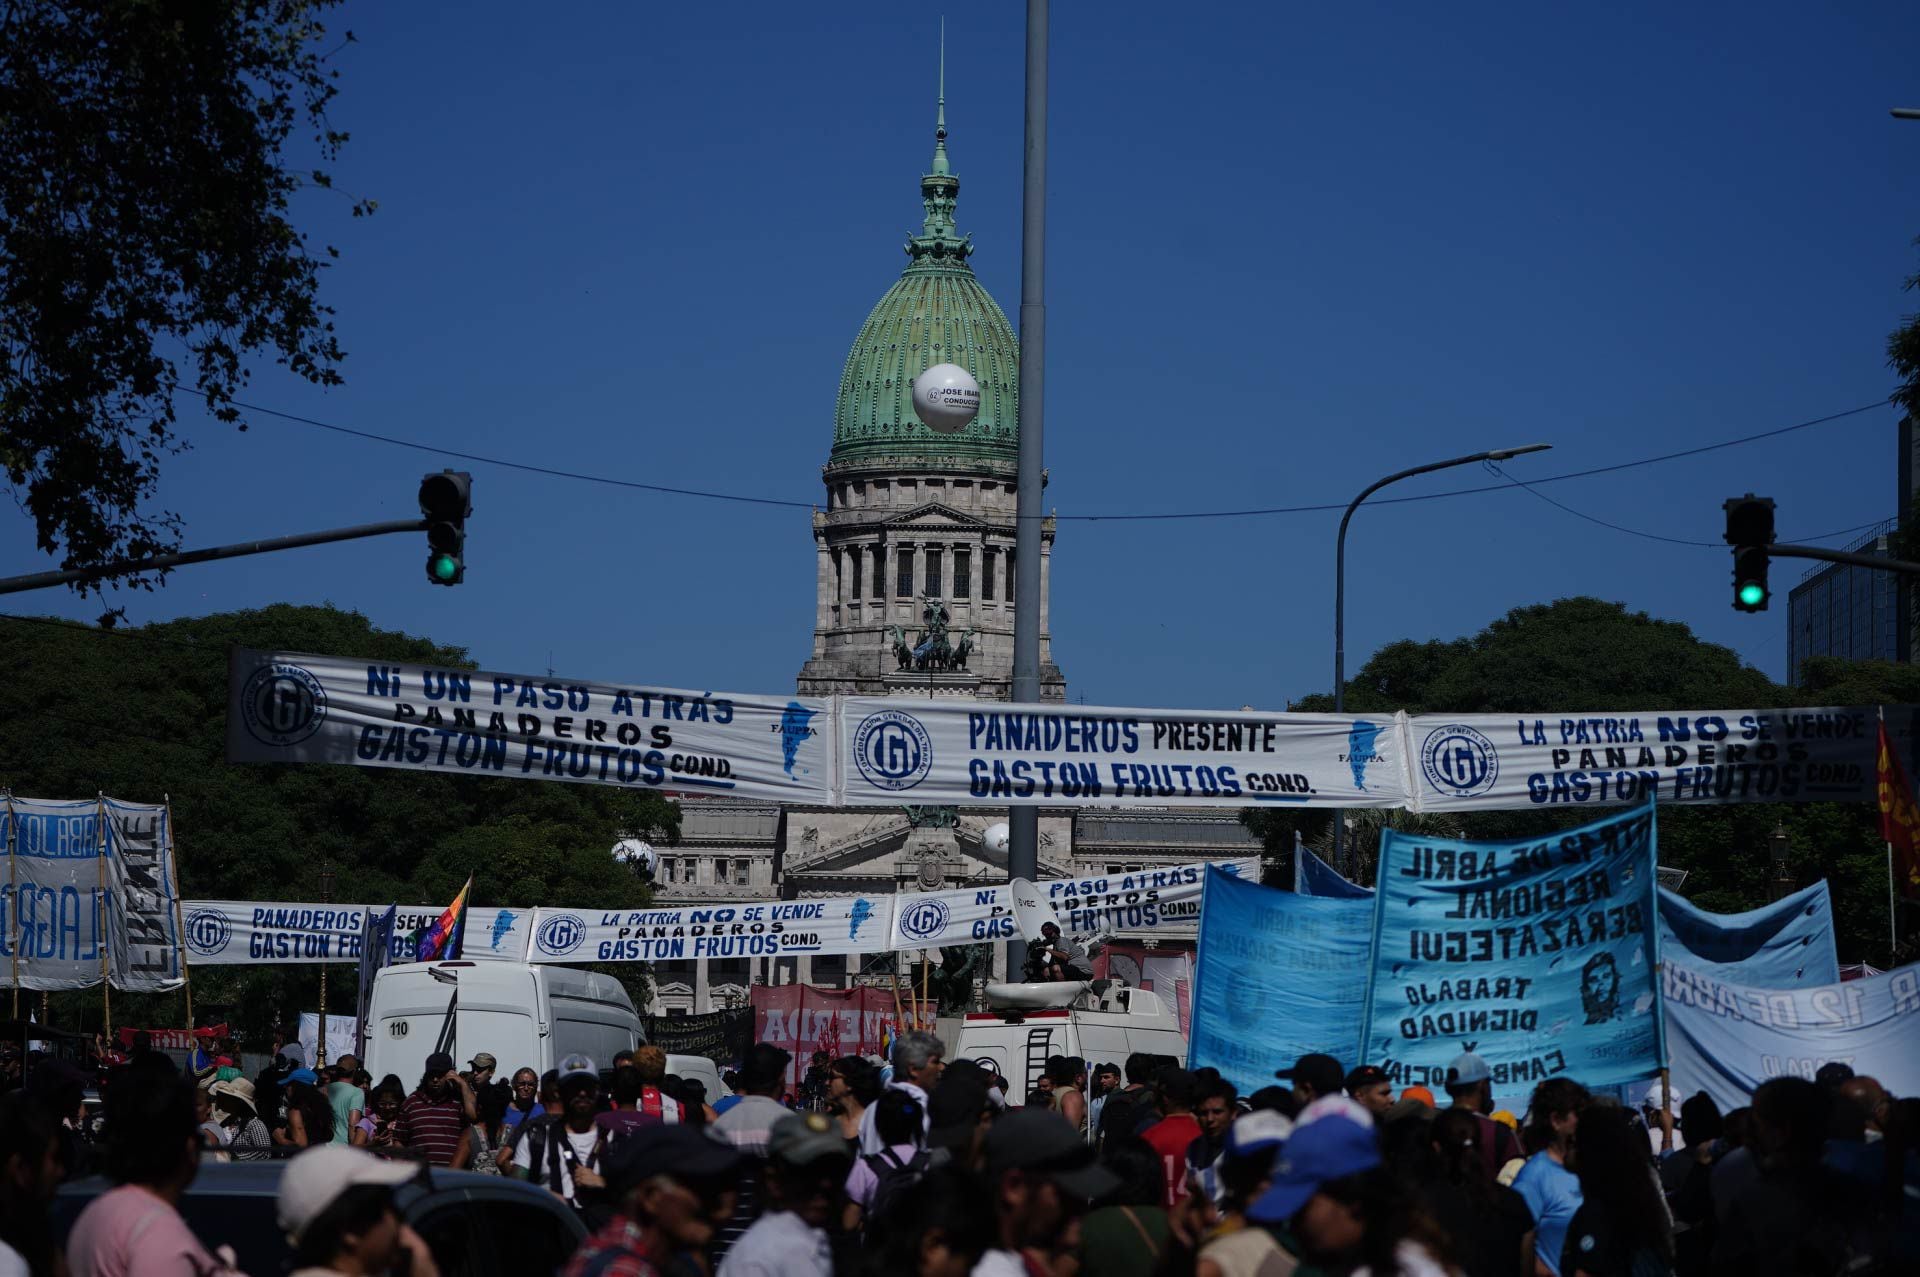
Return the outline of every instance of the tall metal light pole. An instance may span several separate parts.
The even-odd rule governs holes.
[[[1335,617],[1334,705],[1336,714],[1344,711],[1344,545],[1349,523],[1357,508],[1376,491],[1397,481],[1425,473],[1479,462],[1504,460],[1516,456],[1550,449],[1552,445],[1542,443],[1504,449],[1491,450],[1405,469],[1378,480],[1360,492],[1347,507],[1339,527],[1336,550],[1336,594]],[[1336,809],[1333,847],[1335,868],[1351,878],[1352,870],[1345,859],[1345,818],[1343,809]]]
[[[1041,700],[1040,624],[1041,596],[1045,302],[1044,287],[1049,0],[1027,0],[1023,210],[1018,373],[1018,479],[1016,504],[1014,653],[1011,694],[1015,703]],[[1018,804],[1010,810],[1009,877],[1038,878],[1038,808]],[[1009,943],[1009,978],[1014,978],[1024,957],[1024,945],[1017,940]]]
[[[324,961],[321,965],[319,995],[319,1024],[316,1043],[315,1062],[316,1069],[322,1068],[327,1064],[328,990],[328,968],[330,964]],[[321,901],[323,905],[330,904],[335,883],[335,873],[331,863],[323,863],[319,876]]]

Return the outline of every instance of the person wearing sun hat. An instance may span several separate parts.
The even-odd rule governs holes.
[[[1369,1112],[1345,1097],[1329,1097],[1312,1103],[1300,1114],[1274,1162],[1270,1184],[1250,1205],[1247,1218],[1265,1225],[1287,1224],[1309,1263],[1334,1271],[1398,1272],[1403,1277],[1448,1277],[1444,1244],[1422,1217],[1406,1208],[1404,1190],[1384,1167]]]
[[[302,1152],[288,1162],[278,1190],[276,1217],[293,1250],[292,1269],[304,1277],[326,1274],[374,1274],[402,1267],[412,1277],[438,1277],[437,1265],[424,1241],[399,1217],[394,1204],[394,1188],[421,1173],[416,1163],[382,1160],[360,1149],[337,1144],[323,1144]]]

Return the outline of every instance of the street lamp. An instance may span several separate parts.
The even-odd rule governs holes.
[[[1773,874],[1770,899],[1777,901],[1787,895],[1791,882],[1788,871],[1789,836],[1782,821],[1777,821],[1775,829],[1769,837],[1769,851]]]
[[[1335,682],[1334,705],[1336,714],[1344,711],[1344,544],[1349,522],[1359,506],[1376,491],[1397,481],[1422,474],[1484,461],[1501,461],[1520,455],[1551,449],[1551,444],[1539,443],[1512,448],[1491,450],[1402,470],[1378,480],[1360,492],[1347,507],[1340,524],[1336,545]],[[1344,820],[1336,819],[1334,826],[1334,863],[1343,874],[1349,871],[1344,858]]]
[[[320,1008],[315,1057],[316,1069],[324,1068],[327,1062],[328,993],[328,962],[321,963],[319,998]],[[330,904],[335,883],[335,873],[331,863],[323,863],[319,875],[321,901],[323,905]]]

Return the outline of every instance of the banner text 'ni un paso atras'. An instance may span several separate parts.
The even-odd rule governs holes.
[[[845,800],[848,804],[1041,804],[1052,806],[1166,805],[1243,807],[1261,805],[1391,807],[1408,805],[1399,716],[1363,717],[1235,711],[1183,711],[849,697],[842,702],[839,725]]]
[[[230,664],[228,758],[236,762],[313,762],[725,794],[764,800],[824,803],[833,791],[827,702],[612,685],[437,667],[236,649]]]
[[[1196,934],[1204,877],[1210,864],[1240,878],[1258,880],[1258,858],[1241,859],[1150,868],[1072,879],[1044,879],[1037,883],[1064,932],[1086,936],[1119,931],[1132,933],[1157,932],[1167,936]],[[886,947],[897,951],[1011,940],[1020,934],[1014,914],[1010,887],[1005,883],[933,892],[899,894],[894,899],[891,935]]]
[[[1363,1058],[1383,1066],[1398,1085],[1444,1086],[1448,1062],[1460,1052],[1472,1050],[1488,1061],[1497,1093],[1517,1100],[1543,1079],[1565,1075],[1590,1086],[1623,1084],[1653,1075],[1664,1056],[1656,971],[1660,957],[1655,918],[1655,817],[1650,805],[1541,838],[1504,842],[1472,842],[1385,831],[1381,851]]]
[[[1414,808],[1423,811],[1638,804],[1656,799],[1661,805],[1747,802],[1874,801],[1878,710],[1865,707],[1595,713],[1576,715],[1415,715],[1406,723]],[[1889,707],[1889,727],[1910,752],[1913,715]]]

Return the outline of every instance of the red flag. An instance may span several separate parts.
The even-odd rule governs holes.
[[[1895,879],[1901,894],[1911,899],[1920,899],[1920,802],[1916,802],[1913,788],[1882,720],[1879,727],[1877,773],[1877,787],[1883,837],[1891,848]]]

